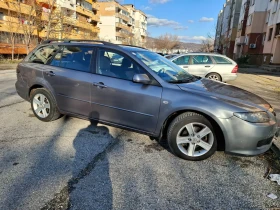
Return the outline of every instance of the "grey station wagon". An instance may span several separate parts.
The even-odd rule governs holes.
[[[223,150],[228,153],[247,156],[260,154],[266,152],[271,146],[273,138],[278,131],[275,112],[269,103],[254,94],[230,85],[191,75],[167,59],[146,49],[130,46],[123,46],[101,41],[79,41],[69,40],[59,41],[49,40],[38,46],[18,65],[16,88],[19,95],[31,103],[32,110],[37,118],[45,122],[57,119],[63,114],[87,119],[96,120],[102,123],[126,129],[145,134],[156,140],[167,139],[171,151],[181,158],[189,160],[201,160],[209,157],[217,150]]]

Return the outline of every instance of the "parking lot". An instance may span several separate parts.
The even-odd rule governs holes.
[[[280,173],[278,166],[271,152],[257,157],[237,157],[218,152],[208,160],[197,162],[191,162],[180,159],[171,154],[167,147],[151,140],[147,136],[71,117],[64,117],[50,123],[45,123],[36,119],[31,110],[29,103],[24,101],[16,94],[14,84],[16,79],[15,70],[0,71],[0,183],[0,209],[99,209],[103,210],[110,209],[265,209],[275,207],[280,208],[280,187],[264,177],[269,169],[274,173]],[[253,92],[263,97],[273,105],[278,115],[278,121],[280,114],[280,75],[251,69],[242,69],[236,81],[229,83]],[[277,195],[279,199],[273,200],[266,197],[269,192]]]

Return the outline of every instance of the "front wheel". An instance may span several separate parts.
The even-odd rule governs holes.
[[[203,116],[199,114],[191,112],[187,112],[178,116],[174,120],[170,125],[168,129],[168,143],[170,148],[173,153],[181,158],[188,160],[198,161],[199,160],[203,160],[213,155],[217,149],[217,141],[215,135],[214,130],[210,122]]]

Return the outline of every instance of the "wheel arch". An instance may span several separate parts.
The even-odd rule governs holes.
[[[54,91],[50,85],[47,84],[49,83],[45,83],[43,82],[38,81],[36,82],[31,85],[30,86],[28,94],[29,100],[29,101],[31,100],[30,97],[32,90],[38,89],[39,88],[43,88],[49,91],[51,95],[52,95],[54,99],[56,104],[57,104],[57,100],[55,96]],[[60,110],[59,106],[58,109]]]
[[[182,109],[184,110],[179,110],[174,112],[168,116],[165,120],[163,125],[161,129],[160,139],[166,139],[167,137],[167,131],[169,126],[174,119],[181,114],[187,112],[194,112],[200,114],[210,121],[211,125],[212,124],[215,131],[216,136],[217,140],[218,148],[219,151],[224,151],[225,149],[226,144],[225,140],[225,136],[220,124],[215,119],[214,117],[209,115],[209,114],[196,110],[192,109]]]

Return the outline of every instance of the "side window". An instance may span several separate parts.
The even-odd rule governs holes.
[[[45,46],[38,49],[34,52],[31,55],[27,60],[29,62],[35,63],[46,64],[58,50],[59,48],[59,46],[55,45],[47,45],[49,46]]]
[[[232,62],[231,62],[227,59],[223,57],[217,56],[213,56],[213,58],[217,64],[232,64]]]
[[[188,65],[189,63],[190,56],[182,56],[172,61],[174,62],[174,63],[178,65]]]
[[[74,46],[64,46],[62,50],[58,53],[56,55],[54,59],[52,60],[51,65],[54,66],[76,70],[86,72],[90,72],[91,56],[92,58],[93,48]]]
[[[100,49],[99,52],[99,59],[98,63],[99,63],[97,70],[97,74],[99,74],[107,76],[114,77],[127,80],[132,80],[134,75],[136,74],[140,74],[145,73],[139,65],[138,65],[129,58],[128,57],[118,53],[108,50]]]
[[[211,56],[201,55],[194,55],[192,58],[192,64],[211,64],[213,63],[210,57]]]

